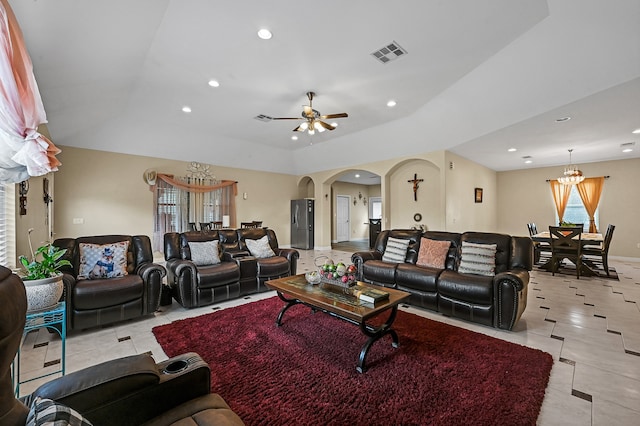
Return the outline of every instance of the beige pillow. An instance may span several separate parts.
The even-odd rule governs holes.
[[[219,242],[218,240],[211,240],[213,241],[199,242],[188,242],[189,247],[191,254],[191,261],[197,266],[215,265],[221,263],[218,250]]]
[[[445,269],[446,258],[450,247],[451,241],[443,241],[428,239],[429,238],[421,238],[420,247],[416,264],[419,266],[431,267],[439,269]]]
[[[257,240],[246,239],[245,243],[251,254],[253,256],[257,258],[267,258],[275,256],[275,254],[269,245],[268,236],[267,235]]]
[[[458,270],[459,273],[493,276],[495,275],[495,259],[497,248],[497,244],[482,244],[466,242],[462,242],[460,264]]]

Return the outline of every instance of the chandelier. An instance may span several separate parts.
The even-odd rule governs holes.
[[[573,149],[568,150],[570,157],[569,165],[565,167],[563,175],[556,180],[563,185],[573,185],[577,184],[581,182],[585,179],[582,172],[574,165],[572,165],[571,156]]]

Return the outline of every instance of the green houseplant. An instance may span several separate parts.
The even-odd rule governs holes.
[[[27,273],[21,277],[25,286],[27,297],[27,311],[34,311],[43,310],[55,305],[63,294],[64,286],[60,269],[65,266],[72,266],[68,260],[62,258],[66,252],[66,249],[60,249],[48,243],[40,247],[34,252],[32,247],[30,235],[33,230],[31,227],[28,232],[28,236],[29,245],[32,257],[29,259],[23,255],[18,258]]]

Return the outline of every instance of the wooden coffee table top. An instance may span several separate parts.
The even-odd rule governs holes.
[[[373,304],[358,300],[355,296],[345,293],[340,287],[327,284],[312,285],[307,282],[303,274],[266,281],[266,286],[279,292],[287,294],[307,304],[333,312],[351,320],[361,323],[400,303],[409,297],[410,293],[390,288],[369,285],[358,281],[358,285],[382,290],[389,293],[389,299]]]

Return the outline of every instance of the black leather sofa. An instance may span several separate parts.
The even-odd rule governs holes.
[[[137,236],[123,235],[103,235],[74,238],[62,238],[54,240],[53,245],[67,251],[63,258],[69,260],[73,266],[62,268],[66,302],[68,330],[77,329],[85,329],[152,314],[159,308],[162,286],[162,281],[166,274],[164,266],[153,263],[153,254],[149,237],[142,235]],[[128,274],[121,277],[98,279],[78,279],[81,269],[80,244],[84,243],[100,245],[106,245],[121,242],[128,242],[127,261],[126,267]]]
[[[526,307],[529,273],[533,265],[533,243],[529,237],[520,237],[494,233],[472,232],[459,233],[408,229],[406,230],[385,230],[379,234],[373,250],[357,252],[352,255],[352,261],[356,266],[359,280],[377,285],[395,288],[412,293],[408,300],[410,304],[436,311],[449,316],[501,329],[511,330],[519,320]],[[461,256],[461,246],[464,241],[482,244],[495,244],[497,248],[495,256],[495,276],[476,275],[458,272]],[[447,241],[451,242],[443,269],[416,265],[420,248],[421,236],[433,240]],[[410,241],[404,263],[391,263],[382,260],[389,237]]]
[[[211,393],[209,366],[196,353],[186,353],[156,364],[151,355],[143,354],[117,359],[76,371],[43,384],[32,393],[19,399],[14,397],[11,365],[21,343],[26,319],[26,296],[24,286],[20,279],[8,269],[0,266],[0,426],[24,426],[31,406],[38,398],[52,400],[57,404],[72,408],[95,426],[104,425],[243,425],[242,420],[233,412],[220,395]],[[58,420],[55,424],[78,424],[62,422],[62,418],[69,420],[64,413],[60,413]],[[42,419],[34,424],[44,424]]]
[[[230,229],[195,231],[180,233],[168,233],[164,235],[164,253],[167,271],[167,281],[174,299],[184,307],[189,308],[203,306],[252,294],[269,290],[264,284],[267,280],[296,274],[298,251],[294,249],[279,248],[274,230],[263,228],[244,228],[242,229]],[[197,266],[192,260],[189,242],[204,242],[213,240],[219,241],[220,263],[211,265]],[[257,240],[266,236],[275,256],[264,258],[257,258],[251,255],[245,240]]]

